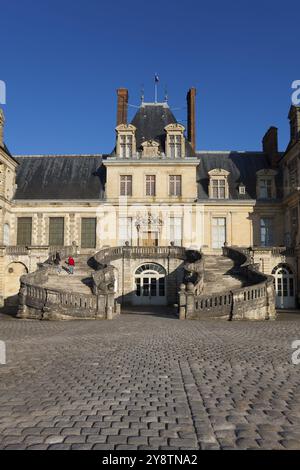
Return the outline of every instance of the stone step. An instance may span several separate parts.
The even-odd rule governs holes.
[[[209,255],[204,257],[204,287],[203,294],[210,295],[238,288],[243,286],[243,280],[238,277],[233,275],[234,262],[231,260],[222,256],[216,255]]]
[[[63,290],[68,292],[81,293],[90,294],[92,293],[90,285],[91,285],[91,281],[88,279],[82,278],[82,276],[76,275],[65,275],[50,275],[46,284],[45,283],[45,287],[54,289]]]

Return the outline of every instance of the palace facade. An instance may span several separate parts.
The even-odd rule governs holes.
[[[285,153],[278,152],[277,129],[271,126],[262,139],[262,148],[256,152],[216,151],[198,151],[196,145],[196,91],[193,87],[187,93],[187,129],[177,121],[167,102],[157,103],[142,102],[131,122],[127,121],[128,91],[123,88],[117,90],[117,120],[115,145],[111,154],[77,155],[11,155],[4,142],[4,113],[0,113],[0,189],[1,207],[0,230],[0,293],[2,305],[16,303],[21,275],[35,271],[38,265],[58,250],[76,248],[78,254],[88,255],[104,248],[128,246],[143,248],[174,246],[197,249],[208,256],[219,255],[224,246],[246,248],[263,273],[274,275],[277,308],[296,308],[300,297],[299,253],[300,247],[300,234],[298,230],[300,174],[300,107],[292,106],[289,115],[291,134]],[[151,283],[151,277],[140,276],[136,282]],[[144,269],[137,263],[131,277],[135,278],[138,269]],[[133,284],[136,291],[144,286]],[[160,275],[157,268],[158,288]],[[145,269],[151,265],[151,258]]]

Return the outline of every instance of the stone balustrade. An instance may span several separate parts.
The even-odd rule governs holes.
[[[259,320],[274,319],[276,314],[275,307],[275,294],[274,290],[273,277],[259,272],[257,266],[253,264],[249,254],[250,250],[243,248],[223,246],[223,255],[231,258],[234,262],[234,270],[235,274],[242,276],[246,281],[248,285],[244,287],[213,295],[197,295],[192,285],[186,286],[182,285],[179,294],[179,314],[181,319],[216,318],[223,318],[229,320]]]
[[[201,254],[192,250],[187,250],[182,247],[171,246],[163,247],[138,247],[124,246],[122,247],[108,247],[102,249],[94,255],[94,263],[95,273],[92,278],[98,284],[91,294],[85,294],[63,289],[54,289],[47,286],[48,275],[56,273],[56,267],[46,262],[38,264],[38,268],[35,272],[22,276],[19,297],[19,306],[18,317],[25,318],[52,319],[91,318],[113,318],[119,311],[120,306],[116,303],[114,290],[112,284],[112,279],[109,269],[109,263],[119,258],[138,258],[145,259],[176,258],[187,262],[185,269],[194,275],[196,272],[194,287],[199,292],[199,283],[204,278],[200,272],[203,267],[203,262],[200,266]],[[194,258],[190,256],[192,252],[197,254]],[[56,248],[54,250],[62,252]]]

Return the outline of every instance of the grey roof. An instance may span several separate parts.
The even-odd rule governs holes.
[[[137,151],[141,150],[141,144],[146,141],[151,140],[155,140],[159,142],[161,151],[165,152],[165,142],[166,132],[164,129],[168,124],[178,123],[167,103],[142,103],[131,122],[136,128],[136,134],[135,132],[136,139]],[[186,157],[195,156],[195,155],[188,141],[186,139]],[[115,148],[112,153],[113,155],[115,152]]]
[[[101,155],[80,155],[76,156],[16,156],[15,158],[20,165],[17,170],[17,187],[15,199],[60,199],[64,200],[69,199],[101,199],[104,197],[105,173]]]
[[[217,168],[221,168],[230,172],[228,177],[229,189],[229,199],[256,199],[256,172],[262,169],[269,169],[270,165],[266,155],[261,152],[196,152],[199,159],[199,165],[197,170],[198,190],[198,199],[208,199],[208,188],[209,180],[208,171]],[[276,185],[278,190],[277,195],[278,199],[282,194],[282,179],[281,174],[279,170],[276,179]],[[245,186],[246,195],[239,194],[239,186],[242,182]]]

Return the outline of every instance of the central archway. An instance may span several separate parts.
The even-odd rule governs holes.
[[[164,267],[156,263],[144,263],[135,270],[134,277],[134,290],[133,303],[136,305],[166,305],[167,301],[166,288],[166,271]]]

